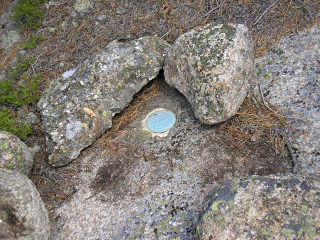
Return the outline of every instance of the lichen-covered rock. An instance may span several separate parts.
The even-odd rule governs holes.
[[[281,43],[262,58],[257,60],[256,73],[265,99],[277,107],[276,111],[283,115],[290,117],[288,120],[289,128],[295,130],[286,136],[292,147],[295,163],[295,172],[317,174],[320,176],[320,112],[319,108],[320,98],[320,69],[319,65],[320,53],[320,25],[318,24],[308,31],[286,37]],[[256,95],[260,97],[259,89],[256,89]]]
[[[52,81],[46,90],[38,104],[42,117],[44,130],[47,136],[46,141],[47,149],[50,154],[49,159],[49,163],[54,166],[62,166],[67,164],[77,157],[82,149],[88,146],[99,136],[112,126],[112,117],[128,105],[132,99],[133,95],[139,91],[143,86],[156,77],[163,65],[164,57],[169,47],[168,43],[156,37],[144,37],[139,39],[128,42],[122,43],[114,41],[90,59],[82,63],[77,69],[73,75],[68,78],[59,78]]]
[[[148,101],[131,122],[122,128],[121,132],[113,132],[115,139],[109,140],[103,136],[95,146],[85,150],[73,165],[77,165],[79,182],[74,186],[78,191],[67,201],[54,211],[52,219],[52,240],[65,240],[84,239],[88,240],[105,239],[127,240],[146,239],[194,239],[194,224],[202,209],[203,198],[212,188],[216,181],[222,181],[237,176],[284,172],[291,169],[289,156],[280,156],[264,144],[239,148],[235,147],[233,142],[227,140],[216,126],[205,126],[196,120],[186,99],[174,89],[163,83],[159,85],[157,95],[149,96]],[[176,115],[176,123],[165,136],[155,136],[144,128],[144,120],[153,110],[160,108],[168,109]]]
[[[74,7],[75,10],[79,13],[83,13],[88,12],[88,10],[92,7],[93,3],[91,0],[76,0]]]
[[[33,165],[33,157],[34,153],[32,149],[30,148],[23,142],[18,138],[10,133],[4,131],[0,131],[0,168],[3,168],[21,173],[22,174],[28,175]]]
[[[165,61],[164,71],[166,80],[170,85],[178,89],[187,99],[191,104],[196,117],[205,124],[215,124],[226,120],[233,116],[238,110],[244,99],[250,86],[251,75],[253,64],[253,46],[248,29],[245,25],[239,24],[208,24],[203,27],[195,29],[179,37],[171,48]]]
[[[203,215],[197,229],[199,239],[206,240],[213,239],[217,240],[234,239],[246,239],[250,240],[271,239],[275,240],[280,239],[320,239],[320,196],[319,179],[309,178],[304,178],[296,176],[269,176],[267,177],[252,177],[248,179],[236,179],[222,184],[212,192],[207,211]]]
[[[37,240],[44,240],[49,239],[49,222],[47,212],[39,194],[33,183],[25,176],[15,172],[3,169],[0,169],[0,239]]]

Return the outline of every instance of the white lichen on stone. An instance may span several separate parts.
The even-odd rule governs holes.
[[[65,128],[66,128],[66,132],[65,133],[66,138],[70,140],[71,139],[73,139],[76,135],[80,133],[82,128],[82,123],[79,121],[73,121],[75,122],[68,123]]]
[[[91,0],[77,0],[74,6],[74,9],[79,13],[83,13],[88,11],[92,6],[93,5]]]
[[[65,79],[70,77],[76,72],[77,68],[76,68],[69,70],[65,72],[62,74],[62,78],[64,78]]]

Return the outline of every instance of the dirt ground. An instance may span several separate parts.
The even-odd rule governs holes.
[[[113,40],[129,40],[148,35],[156,35],[172,43],[177,37],[195,27],[204,25],[209,22],[222,23],[231,22],[246,23],[251,29],[255,45],[255,57],[261,56],[282,38],[287,35],[309,27],[317,20],[317,15],[320,11],[320,2],[316,0],[170,0],[96,0],[88,13],[80,14],[73,14],[73,6],[75,1],[61,1],[51,1],[52,5],[44,4],[43,9],[45,16],[43,27],[35,31],[25,29],[24,34],[25,40],[34,35],[40,35],[45,38],[36,48],[27,50],[27,55],[35,57],[36,61],[29,71],[40,73],[44,76],[43,89],[49,81],[75,66],[98,50],[103,48]],[[229,140],[239,149],[243,149],[249,139],[255,138],[259,144],[267,144],[276,152],[286,151],[284,142],[279,130],[286,126],[286,120],[272,112],[262,104],[248,97],[237,115],[225,123],[218,126]],[[46,164],[44,150],[36,157],[32,178],[36,184],[49,210],[53,209],[71,196],[74,191],[77,173],[77,163],[73,164],[65,168],[57,169],[52,168]],[[157,84],[151,84],[140,93],[129,107],[114,120],[114,127],[103,136],[98,142],[109,143],[123,134],[124,126],[134,119],[136,115],[143,106],[146,99],[157,94]],[[0,50],[1,66],[6,64],[18,54],[19,46],[6,55]],[[43,147],[43,138],[39,125],[36,132],[36,137],[40,139]],[[9,1],[3,0],[0,12],[3,12]]]

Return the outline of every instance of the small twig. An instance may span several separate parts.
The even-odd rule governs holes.
[[[291,117],[285,116],[277,112],[270,107],[267,103],[264,98],[263,92],[261,86],[260,82],[258,85],[260,94],[262,99],[262,101],[265,107],[271,111],[275,114],[283,118],[285,118],[295,120],[299,120],[305,122],[306,122],[306,120],[298,118]]]
[[[161,36],[161,40],[162,39],[170,33],[172,29],[170,29],[170,30],[165,33],[165,34]]]
[[[204,15],[202,17],[204,18],[208,16],[210,14],[216,10],[220,8],[220,6],[218,6],[210,10]]]
[[[281,0],[277,0],[273,2],[260,16],[254,21],[253,26],[256,25],[267,12]]]
[[[40,57],[41,57],[46,53],[41,53],[43,54],[38,55],[36,59],[31,65],[30,67],[31,67],[33,74],[35,74],[36,73],[35,66],[37,63]]]

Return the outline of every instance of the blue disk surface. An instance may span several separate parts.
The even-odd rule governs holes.
[[[162,133],[167,131],[175,125],[176,119],[175,115],[171,112],[166,110],[160,110],[151,114],[148,118],[146,122],[147,128],[151,131],[157,133]]]

